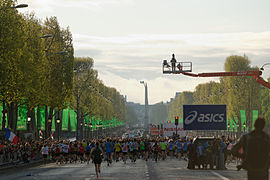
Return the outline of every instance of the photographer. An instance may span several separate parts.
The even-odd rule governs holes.
[[[270,143],[270,138],[268,134],[263,131],[265,124],[265,119],[263,118],[258,118],[254,124],[255,130],[241,137],[241,138],[238,143],[234,145],[231,151],[234,156],[239,157],[243,159],[242,168],[246,169],[247,170],[248,180],[268,180],[269,176],[268,171],[269,167],[269,163]],[[244,152],[240,155],[239,150],[242,146]]]

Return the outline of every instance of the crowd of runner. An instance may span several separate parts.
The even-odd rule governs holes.
[[[122,160],[124,164],[128,161],[135,163],[137,159],[142,159],[146,161],[151,160],[156,161],[175,158],[181,160],[188,160],[188,168],[193,169],[196,167],[207,169],[209,164],[209,168],[225,169],[226,160],[227,158],[227,162],[231,159],[230,153],[228,153],[234,142],[223,137],[212,141],[207,141],[203,143],[200,142],[196,144],[194,143],[192,138],[176,138],[172,139],[168,138],[116,138],[96,139],[77,141],[72,142],[68,140],[56,141],[49,140],[25,142],[19,142],[18,144],[14,144],[6,142],[0,149],[0,162],[7,160],[20,160],[28,163],[30,159],[39,158],[42,154],[44,163],[49,159],[56,162],[58,165],[70,163],[87,163],[94,162],[97,166],[97,174],[100,170],[101,161],[106,162],[107,166],[111,165],[113,161],[117,162]]]
[[[0,163],[7,159],[12,160],[21,159],[27,161],[37,156],[40,151],[44,157],[47,156],[56,161],[57,164],[66,163],[89,162],[91,158],[90,155],[92,149],[96,147],[95,143],[98,142],[103,153],[103,160],[106,160],[108,166],[113,160],[117,162],[121,159],[125,164],[128,159],[135,163],[138,158],[146,160],[150,159],[159,160],[165,160],[167,157],[187,160],[189,156],[190,159],[198,159],[202,164],[208,155],[214,155],[218,156],[221,152],[226,156],[226,150],[230,150],[233,143],[231,140],[219,139],[215,141],[210,141],[203,144],[197,144],[195,150],[191,143],[193,139],[180,139],[158,138],[133,138],[117,139],[119,138],[111,139],[109,138],[105,139],[98,139],[78,141],[71,142],[67,140],[59,141],[43,141],[19,142],[18,144],[6,143],[4,145],[0,150]]]

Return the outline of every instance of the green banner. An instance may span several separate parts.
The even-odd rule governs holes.
[[[244,110],[240,110],[241,123],[242,131],[244,131],[244,123],[246,127],[247,126],[246,117],[246,111]]]
[[[69,112],[69,107],[68,109],[64,109],[63,111],[62,120],[62,130],[64,131],[68,131],[68,126]]]
[[[77,115],[75,111],[74,110],[70,110],[70,119],[71,131],[74,132],[76,131],[77,127]]]
[[[43,131],[45,131],[45,107],[40,108],[40,112],[39,110],[40,116],[40,122],[41,120],[40,125],[40,129]]]
[[[27,104],[25,104],[21,106],[18,109],[18,115],[17,126],[17,130],[27,130]]]
[[[92,123],[92,129],[93,131],[98,129],[100,124],[102,123],[102,127],[103,129],[116,127],[124,124],[123,122],[119,121],[114,117],[111,118],[113,119],[108,119],[105,117],[103,118],[98,116],[98,117],[94,116],[90,117],[89,115],[84,119],[84,123],[87,123],[87,125],[91,125],[89,124]],[[62,119],[62,130],[64,131],[68,131],[69,121],[70,118],[70,123],[71,131],[75,132],[77,128],[77,116],[76,112],[68,107],[68,108],[63,110]],[[24,104],[18,108],[18,113],[17,130],[27,130],[27,104]],[[45,131],[45,107],[41,107],[39,108],[35,108],[35,123],[37,128],[43,130],[41,131]],[[56,126],[56,117],[57,117],[55,112],[53,109],[52,130],[53,131],[57,130],[56,129],[55,124]],[[0,129],[2,125],[2,114],[3,106],[0,105]],[[254,115],[259,112],[258,111],[254,111],[253,116],[257,118],[258,115]],[[179,118],[181,123],[183,121],[182,118]],[[47,109],[49,115],[49,108],[50,110],[49,106]],[[6,116],[6,120],[8,119]],[[7,127],[7,122],[6,125]]]
[[[51,130],[51,131],[55,132],[56,130],[56,118],[57,112],[56,114],[54,109],[53,111],[52,125]],[[48,110],[49,111],[49,107]],[[48,112],[48,113],[49,113],[50,112]]]

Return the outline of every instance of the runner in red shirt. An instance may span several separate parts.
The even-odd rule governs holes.
[[[74,144],[73,146],[72,142],[70,142],[69,147],[69,160],[71,164],[73,161],[74,148]]]
[[[79,151],[81,163],[83,163],[84,159],[84,153],[85,149],[83,145],[82,144],[81,142],[79,149]]]
[[[58,145],[57,144],[54,150],[56,162],[57,165],[59,161],[60,165],[61,164],[60,159],[60,149]]]

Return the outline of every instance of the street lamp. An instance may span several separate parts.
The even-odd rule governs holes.
[[[240,125],[238,123],[237,126],[237,135],[238,135],[237,139],[241,133],[241,129],[239,129]]]
[[[260,70],[264,70],[264,68],[263,67],[267,65],[270,65],[270,63],[267,63],[263,65],[260,69]]]
[[[102,132],[102,123],[100,121],[99,126],[99,130],[102,137],[103,130]]]
[[[52,119],[50,117],[48,120],[48,123],[52,123]]]
[[[150,132],[150,121],[149,117],[148,113],[149,114],[148,99],[148,90],[147,83],[144,81],[140,81],[140,83],[144,85],[145,89],[145,123],[147,124],[146,128],[147,127],[149,134]]]
[[[230,124],[228,122],[227,127],[227,134],[229,137],[229,132]]]
[[[93,138],[93,132],[92,127],[93,127],[92,123],[89,123],[89,125],[91,132],[91,138]]]
[[[88,138],[87,135],[87,122],[85,122],[84,127],[84,137],[87,138]]]
[[[10,7],[11,8],[24,8],[28,7],[28,4],[18,4],[18,5]]]
[[[29,133],[31,133],[32,128],[31,125],[31,117],[29,115],[27,118],[27,124]]]
[[[46,138],[51,136],[51,131],[52,119],[50,116],[48,119],[47,125]],[[48,134],[47,135],[47,133],[48,133]]]
[[[234,136],[235,124],[233,124],[233,136]]]
[[[67,51],[58,51],[60,52],[52,53],[47,53],[46,56],[55,55],[59,54],[60,55],[67,54],[69,52]]]
[[[58,142],[60,138],[60,121],[59,117],[56,121],[57,125],[57,132]]]
[[[45,38],[43,39],[53,37],[53,35],[51,34],[47,34],[40,37],[41,38]]]

